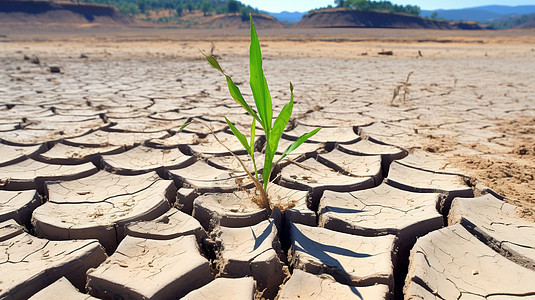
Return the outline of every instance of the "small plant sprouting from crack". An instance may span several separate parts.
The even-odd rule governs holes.
[[[411,84],[409,83],[410,77],[413,73],[413,71],[409,72],[406,78],[405,82],[399,85],[394,89],[392,98],[390,101],[390,106],[395,106],[394,103],[395,99],[399,96],[400,96],[402,103],[405,104],[407,97],[410,93],[408,88]],[[403,92],[401,97],[400,94],[401,90]]]
[[[270,200],[267,191],[268,184],[270,180],[272,171],[278,163],[308,139],[319,131],[321,127],[302,135],[286,149],[278,160],[274,163],[274,157],[278,147],[281,136],[290,119],[293,108],[293,86],[290,81],[290,91],[291,93],[290,102],[284,106],[280,113],[273,123],[273,111],[271,97],[268,87],[267,81],[264,75],[262,67],[262,58],[259,40],[254,26],[252,16],[250,15],[251,36],[250,53],[250,84],[257,112],[245,101],[240,90],[228,74],[224,72],[217,60],[214,56],[208,55],[201,51],[211,66],[220,72],[225,76],[230,94],[234,100],[242,106],[252,117],[252,123],[250,131],[250,141],[247,141],[247,137],[237,129],[229,119],[225,117],[225,120],[233,133],[251,157],[254,168],[254,175],[247,169],[244,163],[225,146],[230,152],[239,162],[241,166],[253,182],[259,194],[252,197],[253,201],[263,208],[273,209],[273,205]],[[262,129],[266,138],[266,142],[263,168],[262,173],[260,178],[254,154],[255,134],[256,127],[257,121]]]

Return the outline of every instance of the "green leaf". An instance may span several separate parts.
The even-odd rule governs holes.
[[[237,138],[250,155],[251,155],[252,152],[250,147],[245,136],[225,117],[225,119],[230,128],[233,133]]]
[[[242,95],[241,91],[239,89],[233,81],[230,76],[225,73],[224,72],[219,64],[215,58],[211,56],[206,55],[203,51],[199,49],[199,50],[207,60],[211,66],[221,72],[226,78],[227,83],[229,91],[234,100],[242,106],[249,114],[260,122],[261,121],[258,115],[250,106],[245,100]]]
[[[216,57],[206,55],[203,51],[199,49],[199,50],[202,54],[207,60],[212,67],[218,70],[222,73],[225,74],[221,67],[215,58]]]
[[[227,84],[229,89],[229,91],[234,100],[238,103],[254,118],[261,123],[261,121],[258,115],[249,105],[245,100],[242,95],[240,90],[239,89],[235,84],[229,75],[225,75],[227,80]]]
[[[293,91],[293,87],[290,82],[291,88],[291,98],[289,104],[285,105],[276,119],[272,129],[269,141],[269,145],[273,151],[273,155],[276,152],[280,138],[290,119],[293,109],[293,102],[294,96]]]
[[[260,122],[268,138],[271,131],[273,114],[271,96],[268,88],[267,81],[264,75],[262,67],[262,58],[259,40],[253,23],[252,15],[250,15],[251,33],[250,56],[250,84],[254,99],[260,118]]]
[[[290,83],[291,98],[289,104],[285,105],[276,119],[267,143],[265,154],[264,173],[266,169],[266,164],[270,164],[269,171],[267,175],[268,179],[272,170],[273,164],[273,160],[278,147],[281,136],[289,121],[292,113],[293,107],[293,101],[294,97],[293,92],[293,85]],[[264,187],[266,187],[266,182],[264,182]]]
[[[322,129],[321,127],[320,127],[308,133],[306,133],[301,136],[287,148],[281,157],[278,161],[280,161],[290,153],[296,149],[303,143],[318,132],[318,131]]]
[[[279,142],[283,132],[287,125],[291,116],[293,107],[293,100],[286,104],[279,115],[275,121],[273,128],[268,141],[267,142],[268,144],[266,148],[266,156],[268,153],[268,149],[271,150],[269,154],[271,155],[270,158],[272,160],[278,147]]]
[[[191,123],[192,122],[187,122],[181,126],[178,131],[179,133],[181,131]]]
[[[261,121],[258,115],[250,106],[245,100],[242,95],[241,91],[239,89],[233,81],[230,76],[225,73],[224,72],[219,64],[215,58],[211,56],[206,55],[203,51],[199,49],[199,50],[207,60],[211,66],[221,72],[226,78],[227,83],[229,91],[234,100],[238,103],[252,116],[260,122]]]
[[[269,164],[270,165],[269,172],[273,171],[271,169],[273,166],[273,160],[278,147],[281,136],[289,121],[292,113],[293,107],[293,91],[292,96],[290,102],[284,106],[281,112],[275,121],[273,128],[268,140],[265,153],[265,157],[264,170],[266,170],[265,166]],[[269,173],[267,177],[270,177]]]
[[[264,190],[267,190],[267,185],[269,181],[273,164],[273,158],[269,159],[268,156],[270,155],[268,152],[267,147],[266,150],[264,164],[262,172],[263,184]]]
[[[254,151],[255,135],[256,119],[253,118],[252,124],[251,127],[250,147],[251,151],[250,154],[254,168],[255,173],[255,177],[258,181],[258,172],[254,155]]]
[[[250,142],[250,148],[254,154],[255,133],[256,121],[253,117],[252,125],[251,126],[251,130],[250,135],[251,133]],[[254,159],[253,153],[252,155],[251,153],[252,157]]]

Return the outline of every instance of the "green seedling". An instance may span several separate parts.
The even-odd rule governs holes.
[[[212,56],[207,55],[201,51],[211,66],[220,72],[225,76],[230,94],[234,100],[242,106],[252,117],[252,123],[250,131],[250,141],[248,141],[246,136],[238,130],[234,124],[225,116],[225,120],[233,133],[243,146],[251,157],[254,168],[254,177],[248,170],[240,159],[236,156],[242,167],[254,183],[259,193],[254,200],[261,208],[273,208],[267,193],[267,189],[271,174],[275,166],[290,153],[296,149],[308,139],[319,131],[321,127],[302,135],[286,149],[278,160],[274,163],[274,158],[283,132],[289,121],[293,110],[293,86],[290,81],[290,91],[291,93],[290,102],[284,106],[280,113],[273,123],[273,112],[271,96],[268,87],[267,81],[264,75],[262,67],[262,58],[259,40],[254,26],[252,16],[250,15],[251,36],[250,53],[250,84],[256,108],[256,111],[245,101],[240,90],[233,81],[230,76],[225,73],[216,59]],[[257,123],[260,124],[266,138],[264,161],[261,180],[260,180],[254,154],[255,130]]]

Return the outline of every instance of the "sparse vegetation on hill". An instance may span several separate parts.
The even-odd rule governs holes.
[[[91,26],[102,26],[106,24],[147,26],[147,22],[165,26],[184,28],[247,28],[249,24],[249,14],[253,14],[258,21],[259,28],[281,28],[285,26],[269,15],[260,14],[257,10],[236,0],[0,0],[5,6],[0,5],[0,20],[4,25],[8,24],[35,26],[42,24],[57,26],[64,24]]]
[[[96,26],[129,26],[136,23],[131,17],[126,17],[117,10],[116,7],[97,4],[85,4],[73,2],[59,1],[56,2],[50,1],[10,0],[0,0],[0,23],[4,26],[8,28],[35,27],[40,29],[54,27],[62,27],[75,28],[79,26],[91,27]]]
[[[302,19],[296,26],[298,27],[319,28],[353,28],[357,27],[364,28],[403,28],[440,29],[483,29],[476,22],[447,22],[427,19],[412,15],[407,14],[371,11],[365,11],[341,8],[333,8],[331,9],[326,9],[311,11],[306,15]]]
[[[147,18],[153,21],[166,22],[180,17],[187,14],[190,14],[195,11],[202,11],[204,15],[217,14],[240,14],[246,20],[249,13],[258,13],[257,9],[247,6],[236,0],[70,0],[76,2],[99,3],[117,7],[124,14],[135,16],[141,14],[145,14]],[[161,11],[165,11],[163,18],[161,15]],[[160,16],[154,19],[152,18],[155,16]]]
[[[380,12],[401,13],[419,16],[421,10],[419,6],[409,5],[401,5],[393,4],[389,1],[381,1],[359,0],[335,0],[335,4],[340,8],[344,8],[348,9],[364,11],[376,11]]]
[[[501,29],[524,28],[535,28],[535,14],[529,14],[525,15],[515,15],[503,17],[495,20],[488,23],[493,29]]]

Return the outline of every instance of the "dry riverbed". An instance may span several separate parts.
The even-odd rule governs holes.
[[[282,215],[258,209],[242,199],[249,197],[251,185],[224,148],[199,124],[177,134],[176,130],[191,117],[206,123],[239,155],[240,147],[225,127],[224,116],[245,127],[251,123],[228,95],[224,78],[208,66],[196,48],[218,56],[223,69],[232,76],[248,99],[248,30],[184,30],[140,28],[104,32],[98,28],[81,32],[9,32],[0,39],[0,61],[5,69],[0,75],[0,148],[5,155],[0,161],[1,242],[2,262],[15,262],[24,250],[42,262],[28,270],[13,264],[16,279],[0,277],[0,294],[30,296],[46,286],[26,280],[31,274],[53,269],[79,289],[85,291],[86,276],[79,272],[90,268],[87,288],[96,298],[117,294],[143,297],[183,296],[202,286],[206,295],[224,290],[251,296],[256,288],[272,299],[284,283],[279,299],[291,299],[305,293],[315,293],[318,286],[336,295],[362,295],[374,300],[394,295],[400,300],[405,284],[405,298],[431,296],[432,292],[450,300],[464,293],[529,295],[535,291],[521,284],[535,279],[534,249],[535,189],[535,31],[451,31],[363,29],[310,29],[260,30],[265,72],[277,112],[289,99],[289,81],[295,86],[294,120],[283,137],[286,143],[313,126],[325,126],[321,133],[283,164],[273,197],[296,206]],[[423,261],[441,266],[449,258],[432,248],[443,243],[455,250],[474,249],[448,266],[452,273],[420,268]],[[521,283],[496,283],[484,276],[504,269]],[[164,287],[143,286],[141,276],[156,278]],[[487,255],[495,258],[496,269],[479,269]],[[453,278],[464,278],[446,291],[434,288]],[[453,270],[471,269],[470,281]],[[510,230],[521,230],[525,239],[516,240]],[[97,239],[104,248],[89,240],[84,243],[73,239]],[[15,223],[26,225],[32,235],[23,232]],[[180,282],[188,282],[187,287],[173,288]],[[488,204],[461,199],[473,197]],[[467,259],[471,254],[481,261]],[[480,210],[481,216],[469,214]]]

